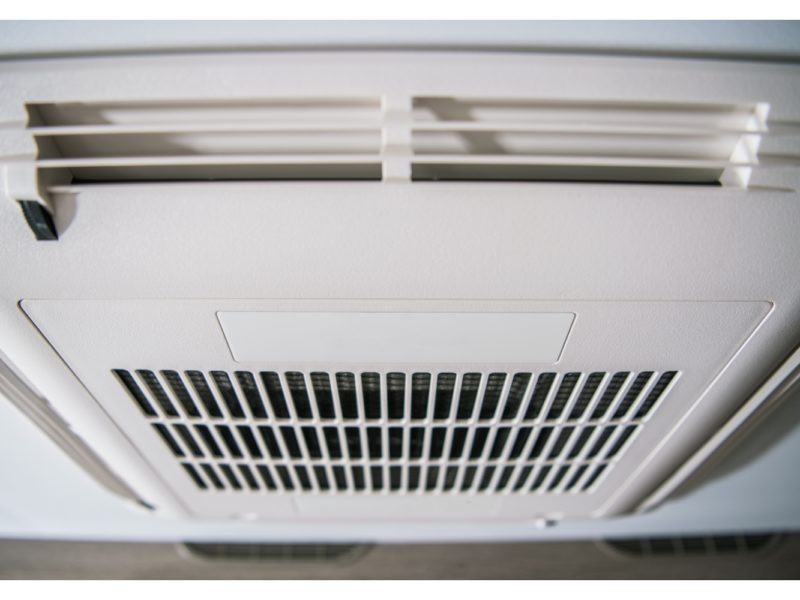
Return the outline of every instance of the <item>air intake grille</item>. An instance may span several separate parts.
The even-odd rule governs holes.
[[[287,372],[136,370],[115,369],[113,373],[198,489],[210,493],[216,491],[290,493],[505,493],[570,494],[591,492],[619,459],[677,379],[677,371],[531,373],[379,372]]]

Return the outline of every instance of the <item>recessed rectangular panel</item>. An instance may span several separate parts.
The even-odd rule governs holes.
[[[588,517],[597,514],[622,489],[642,496],[635,473],[697,403],[771,309],[767,302],[449,301],[446,313],[441,302],[233,300],[37,300],[24,300],[21,307],[193,516],[212,518],[307,519],[511,519]],[[524,359],[524,341],[548,330],[547,320],[563,321],[557,365]],[[437,340],[433,333],[461,338],[474,354],[433,355],[424,343]],[[364,337],[348,337],[337,347],[330,341],[318,346],[324,321],[338,323],[340,333],[362,332]],[[241,318],[240,329],[260,353],[240,355],[229,319]],[[264,316],[287,319],[271,331]],[[235,361],[219,323],[223,323],[239,362]],[[510,345],[499,344],[500,331]]]
[[[450,363],[508,362],[513,363],[553,363],[558,361],[574,318],[574,313],[414,313],[386,312],[382,313],[310,312],[219,312],[217,315],[234,359],[240,362],[353,362],[392,363],[415,362]]]

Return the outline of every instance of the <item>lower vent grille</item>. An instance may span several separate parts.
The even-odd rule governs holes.
[[[779,535],[767,533],[763,534],[715,535],[693,537],[657,538],[638,538],[607,540],[605,543],[613,549],[627,556],[639,558],[661,556],[710,555],[710,556],[732,554],[758,554],[774,546],[780,539]]]
[[[295,562],[340,562],[357,559],[364,556],[372,547],[364,544],[294,544],[190,543],[186,542],[184,546],[190,553],[202,559],[221,560],[239,560]]]
[[[571,494],[592,492],[620,458],[677,379],[678,371],[533,373],[379,372],[287,372],[136,370],[114,369],[115,376],[197,488],[205,492],[270,493],[392,493]]]

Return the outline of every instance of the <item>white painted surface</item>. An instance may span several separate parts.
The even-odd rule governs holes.
[[[236,362],[305,363],[352,362],[357,363],[554,363],[558,361],[575,315],[569,313],[406,313],[218,312],[217,316]]]
[[[167,224],[153,234],[146,210],[158,211],[170,204],[171,192],[114,205],[117,219],[109,223],[85,196],[78,201],[77,215],[59,217],[66,223],[75,218],[60,246],[38,247],[16,228],[17,207],[4,206],[2,228],[9,259],[2,269],[7,281],[17,280],[34,297],[54,297],[60,294],[145,297],[139,274],[150,273],[151,295],[164,298],[208,293],[227,298],[234,289],[240,297],[304,297],[347,293],[378,297],[398,293],[405,286],[421,297],[485,297],[489,294],[531,298],[538,285],[550,298],[607,297],[610,289],[628,298],[780,299],[772,322],[749,349],[750,355],[775,357],[781,351],[767,341],[796,326],[796,284],[779,276],[797,261],[797,243],[789,238],[773,246],[759,242],[796,227],[795,195],[764,195],[755,203],[752,196],[715,195],[689,190],[644,196],[640,190],[608,193],[622,198],[614,212],[647,226],[632,233],[650,251],[642,257],[630,252],[630,238],[603,237],[595,224],[599,213],[612,220],[597,199],[609,191],[585,185],[565,210],[557,187],[543,187],[553,199],[538,198],[538,238],[512,218],[514,201],[502,197],[488,210],[483,198],[460,194],[453,206],[474,214],[466,221],[479,233],[485,225],[510,226],[510,234],[488,239],[475,235],[469,251],[485,277],[475,280],[474,270],[455,271],[454,285],[447,285],[437,271],[460,263],[451,243],[429,244],[430,256],[438,261],[424,274],[403,261],[403,247],[367,254],[358,240],[346,239],[342,255],[326,255],[326,238],[313,238],[333,221],[309,208],[325,198],[297,205],[313,240],[305,250],[279,226],[291,219],[274,219],[274,238],[286,241],[282,288],[268,281],[247,282],[229,269],[244,248],[212,242],[224,211],[208,203],[198,212],[196,197],[173,205],[167,212],[186,218],[199,230],[196,238],[181,239],[173,264],[164,264],[164,248],[174,242]],[[1,460],[0,533],[6,535],[130,539],[224,538],[231,539],[317,539],[321,537],[402,539],[491,537],[584,536],[607,532],[706,531],[710,529],[798,528],[799,495],[795,464],[800,448],[800,436],[796,428],[753,454],[752,461],[694,493],[669,504],[649,515],[608,521],[565,524],[550,533],[515,523],[484,529],[474,524],[436,525],[413,523],[362,526],[236,523],[157,518],[122,504],[96,485],[7,404],[0,404]],[[675,90],[703,97],[708,74],[738,100],[762,100],[761,92],[783,77],[773,66],[764,66],[742,86],[737,66],[713,67],[707,63],[688,74],[641,65],[634,73],[617,62],[609,69],[618,85],[635,79],[653,98]],[[496,255],[510,250],[523,253],[543,249],[556,266],[581,258],[587,276],[575,279],[570,268],[541,277],[548,267],[538,261],[523,265],[528,278],[497,262]],[[563,60],[539,67],[554,77],[535,78],[576,92],[593,84]],[[337,276],[355,263],[370,273],[379,273],[386,257],[398,259],[405,281],[382,277],[375,280],[345,281]],[[21,87],[41,93],[50,86],[69,96],[70,77],[59,62]],[[6,341],[18,334],[25,339],[14,358],[29,367],[48,354],[19,322],[19,328],[3,328]],[[81,44],[52,34],[52,23],[28,51],[55,51]],[[323,257],[320,271],[293,273],[298,248]],[[558,218],[591,237],[571,247],[559,244]],[[773,105],[784,118],[793,115],[797,87],[789,84]],[[69,375],[52,369],[47,383],[54,401],[69,405],[67,389],[53,383]],[[15,319],[16,301],[25,296],[4,290],[4,326]],[[390,193],[376,203],[381,211],[407,215],[408,206],[393,205]],[[123,68],[122,87],[141,90],[138,74]],[[102,96],[109,88],[92,85],[91,76],[77,83],[77,88]],[[74,411],[79,431],[102,419]],[[663,244],[663,230],[684,231],[681,243]],[[224,65],[202,65],[209,77],[232,74]],[[84,50],[95,51],[109,44],[87,34]],[[2,37],[17,51],[25,51],[19,35]],[[446,222],[448,202],[428,204]],[[422,75],[426,85],[436,89],[435,67]],[[44,265],[48,276],[36,279],[28,266]],[[747,50],[747,44],[733,36],[727,49]],[[120,35],[118,48],[143,48]],[[94,431],[95,443],[110,446],[103,431]],[[140,234],[120,237],[127,227],[143,226]],[[265,245],[256,252],[268,265],[270,256]],[[85,269],[87,252],[96,252],[91,269]],[[253,234],[263,233],[263,219],[253,226]],[[727,202],[735,202],[739,211],[724,212]],[[762,217],[771,209],[781,223]],[[177,82],[182,94],[191,76]],[[319,88],[340,76],[332,72]],[[447,231],[448,241],[457,241],[459,234]],[[330,236],[336,246],[342,248],[342,237]],[[636,89],[623,85],[618,89],[636,94]],[[432,225],[426,235],[442,231]],[[682,50],[677,37],[672,49]],[[175,48],[175,36],[165,46]],[[583,72],[597,72],[591,64]]]
[[[797,22],[679,21],[618,21],[602,22],[580,21],[345,21],[294,21],[158,22],[15,22],[0,22],[0,53],[8,55],[20,54],[54,54],[68,52],[98,53],[111,51],[150,52],[159,50],[312,47],[480,47],[623,52],[690,53],[753,55],[800,56],[800,27]]]

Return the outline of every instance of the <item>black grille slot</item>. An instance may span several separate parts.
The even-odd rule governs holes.
[[[302,432],[310,458],[322,458],[322,452],[314,427],[303,427]]]
[[[405,392],[405,375],[402,373],[389,373],[387,376],[387,410],[389,419],[400,420],[404,418]]]
[[[334,427],[324,427],[324,435],[328,452],[331,459],[338,459],[342,458],[342,453],[338,430]]]
[[[302,454],[295,431],[292,427],[284,426],[280,428],[280,433],[289,456],[293,458],[302,458]]]
[[[146,386],[160,407],[164,414],[170,417],[178,417],[178,412],[167,395],[154,373],[148,370],[137,370],[136,372],[144,382]]]
[[[255,378],[252,373],[239,371],[235,373],[237,379],[250,409],[251,413],[255,419],[266,419],[268,415],[261,396],[258,389]]]
[[[574,388],[580,376],[580,373],[567,373],[563,378],[554,399],[547,416],[548,419],[556,419],[560,417],[568,402]]]
[[[594,443],[591,449],[588,454],[588,458],[593,458],[598,455],[616,429],[616,426],[609,426],[605,427],[597,439]]]
[[[294,469],[299,482],[302,489],[306,491],[313,489],[309,475],[307,470],[305,466],[299,465],[295,465]]]
[[[603,378],[605,373],[596,372],[589,375],[578,397],[569,416],[569,420],[576,420],[580,418],[588,406]]]
[[[232,384],[227,374],[219,371],[212,371],[211,374],[224,401],[232,418],[237,419],[243,419],[245,416],[243,409],[235,392]]]
[[[184,468],[197,487],[203,490],[207,489],[207,486],[203,479],[200,476],[198,472],[193,465],[186,463],[182,463],[183,468]]]
[[[248,466],[243,464],[238,465],[239,470],[249,489],[254,491],[260,489],[257,481],[252,472]]]
[[[544,427],[538,431],[536,440],[529,454],[529,459],[535,459],[540,456],[553,430],[553,427]]]
[[[186,414],[191,417],[198,418],[201,416],[199,411],[184,384],[179,374],[175,371],[161,371],[161,373]]]
[[[614,414],[614,419],[619,419],[624,417],[630,409],[645,387],[653,374],[652,372],[644,372],[637,375]]]
[[[129,372],[124,370],[114,369],[113,372],[146,416],[153,417],[157,416],[156,412]]]
[[[377,420],[381,418],[380,377],[378,373],[364,373],[362,376],[362,390],[364,401],[364,412],[366,420]]]
[[[678,373],[674,371],[670,371],[662,374],[657,382],[648,394],[636,414],[636,419],[641,419],[647,416],[658,401],[666,389]]]
[[[204,463],[201,467],[206,476],[217,490],[221,490],[225,487],[222,481],[219,477],[216,472],[211,465]]]
[[[654,372],[529,373],[477,372],[340,372],[158,371],[113,369],[123,391],[137,405],[163,445],[199,492],[288,493],[468,493],[561,494],[592,493],[615,463],[625,455],[644,419],[665,396],[680,373],[676,371]]]
[[[423,420],[427,417],[428,403],[430,391],[431,374],[427,373],[414,373],[412,377],[411,415],[411,420]]]
[[[532,429],[531,427],[522,427],[517,432],[509,457],[511,459],[516,459],[521,455],[526,444],[530,436]]]
[[[537,379],[532,396],[525,414],[525,419],[537,419],[544,405],[546,399],[555,379],[555,373],[542,373]]]
[[[317,404],[319,415],[322,420],[331,420],[335,419],[335,413],[334,402],[331,388],[330,379],[327,373],[321,372],[313,372],[311,375],[311,380]]]
[[[275,468],[281,483],[285,490],[290,491],[294,490],[294,484],[287,468],[283,465],[279,465]]]
[[[238,426],[237,428],[242,439],[251,457],[255,459],[258,459],[262,457],[262,453],[251,428],[244,426]]]
[[[596,428],[592,426],[588,426],[582,430],[577,439],[574,443],[571,449],[569,454],[569,458],[572,459],[578,456],[590,438]]]
[[[629,372],[617,372],[611,379],[605,389],[592,414],[592,419],[601,419],[606,413],[630,374]]]
[[[380,460],[382,456],[382,438],[381,429],[375,427],[367,428],[367,434],[369,454],[369,459]]]
[[[511,383],[506,404],[503,411],[502,420],[510,420],[516,418],[524,398],[524,395],[531,378],[531,373],[518,373],[514,375]]]
[[[204,375],[199,371],[187,371],[186,374],[199,397],[208,415],[213,418],[222,418],[222,413],[213,394],[207,384]]]
[[[435,398],[434,411],[434,420],[444,420],[448,418],[450,414],[451,405],[454,392],[455,381],[456,377],[454,373],[441,373],[438,378]]]
[[[220,467],[226,479],[231,486],[235,490],[241,490],[242,486],[236,477],[232,468],[227,464],[221,464]]]
[[[352,460],[356,460],[361,458],[362,454],[359,428],[353,427],[349,427],[344,429],[349,458]]]
[[[153,426],[167,446],[176,457],[183,457],[184,453],[174,438],[165,425],[158,423],[160,424],[154,424]]]
[[[266,426],[260,426],[259,430],[265,445],[269,453],[272,458],[282,458],[282,454],[274,430]]]
[[[508,427],[504,427],[497,429],[490,454],[490,458],[493,459],[499,458],[502,454],[510,434],[511,429]]]
[[[571,435],[574,430],[574,427],[564,427],[559,434],[548,456],[549,459],[554,459],[559,457]]]
[[[355,382],[355,377],[353,373],[337,373],[336,377],[337,383],[337,387],[342,410],[342,417],[345,419],[358,419],[358,405]]]
[[[370,468],[370,474],[372,481],[372,488],[377,491],[383,490],[383,468],[379,466],[374,466]]]
[[[481,377],[481,373],[468,373],[463,376],[459,399],[459,401],[456,418],[460,420],[467,420],[472,417],[477,398],[477,394],[480,386]]]
[[[420,467],[416,466],[412,466],[408,468],[408,487],[409,491],[414,491],[419,488],[420,476]]]
[[[200,447],[195,440],[187,426],[180,424],[176,424],[174,427],[181,439],[194,457],[202,457],[203,453]]]
[[[440,468],[434,465],[429,467],[427,473],[425,487],[426,491],[432,491],[436,489],[438,483]]]
[[[469,456],[472,459],[479,459],[483,452],[489,432],[489,427],[480,427],[475,429]]]
[[[626,426],[623,430],[606,455],[606,458],[612,458],[617,455],[620,451],[625,445],[628,440],[635,431],[637,426]]]
[[[304,377],[302,373],[296,372],[287,372],[285,375],[297,417],[300,419],[312,419],[312,413]]]
[[[195,425],[195,429],[211,455],[217,458],[221,458],[223,456],[222,452],[210,430],[206,425]]]
[[[422,457],[424,449],[425,429],[421,427],[414,427],[409,430],[409,457],[412,459],[417,459]]]
[[[257,469],[267,489],[272,491],[277,490],[277,486],[274,478],[267,467],[264,465],[257,465]]]
[[[289,413],[279,375],[274,372],[262,372],[261,376],[273,413],[279,419],[289,419]]]
[[[442,427],[436,427],[431,430],[431,437],[429,459],[437,459],[441,458],[443,453],[446,433],[446,429]]]
[[[488,378],[482,404],[479,415],[479,420],[489,420],[494,418],[502,392],[506,377],[505,373],[491,373]]]
[[[389,459],[401,459],[403,452],[404,429],[400,427],[393,427],[388,429],[389,455]]]
[[[242,458],[243,456],[241,451],[229,427],[222,425],[217,425],[216,427],[217,431],[222,438],[225,445],[232,456],[236,458]]]

